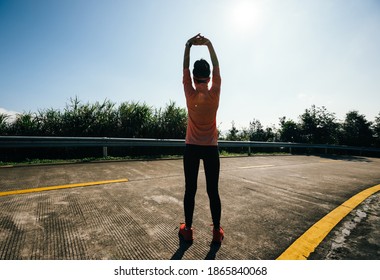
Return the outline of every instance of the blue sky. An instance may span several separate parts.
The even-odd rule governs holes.
[[[260,120],[264,126],[278,125],[278,120],[282,115],[294,120],[312,105],[324,106],[341,120],[349,110],[357,110],[371,121],[380,113],[380,0],[308,0],[272,0],[264,1],[216,0],[187,1],[183,0],[149,0],[131,1],[123,0],[0,0],[0,112],[36,112],[40,109],[63,109],[70,99],[76,96],[84,102],[101,102],[108,99],[118,104],[125,101],[140,101],[157,108],[163,107],[172,100],[182,107],[186,107],[182,86],[182,67],[184,46],[187,39],[200,32],[212,41],[219,58],[222,78],[222,92],[217,122],[222,129],[229,129],[233,120],[238,128],[247,127],[253,119]],[[198,46],[191,49],[191,63],[200,58],[210,59],[206,48]]]

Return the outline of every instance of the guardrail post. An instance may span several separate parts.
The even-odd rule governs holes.
[[[108,147],[103,147],[103,157],[107,157],[108,155]]]
[[[248,156],[251,156],[251,146],[249,146],[248,149]]]
[[[103,156],[104,158],[108,157],[108,147],[107,146],[103,146]],[[102,138],[105,139],[107,139],[107,137]]]

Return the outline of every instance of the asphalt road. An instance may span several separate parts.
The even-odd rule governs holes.
[[[205,186],[204,172],[200,172],[194,219],[195,239],[192,245],[182,244],[177,236],[179,223],[183,221],[183,204],[184,181],[182,160],[135,161],[77,164],[0,168],[0,255],[0,259],[106,259],[110,260],[131,259],[259,259],[274,260],[311,226],[346,200],[365,189],[380,184],[380,159],[360,157],[276,156],[221,158],[220,192],[222,201],[222,223],[226,236],[221,246],[211,245],[211,218]],[[380,259],[380,196],[378,192],[364,201],[336,226],[311,255],[308,259]],[[41,187],[121,179],[125,178],[129,181],[91,186],[45,191],[37,191]],[[1,195],[8,191],[34,189],[34,193]]]

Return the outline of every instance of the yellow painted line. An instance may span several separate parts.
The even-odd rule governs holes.
[[[275,165],[258,165],[256,166],[249,166],[237,167],[240,169],[246,169],[257,168],[268,167],[272,167]]]
[[[16,190],[10,191],[0,192],[0,197],[2,196],[6,196],[13,195],[30,193],[47,191],[54,190],[72,188],[83,187],[99,185],[107,184],[124,182],[128,182],[128,179],[124,179],[112,180],[102,181],[79,183],[63,185],[51,186],[35,188]]]
[[[276,259],[278,260],[306,260],[309,256],[335,226],[348,214],[362,202],[370,196],[374,194],[380,190],[380,184],[373,187],[371,187],[355,195],[336,208],[321,219],[311,227],[292,244]]]

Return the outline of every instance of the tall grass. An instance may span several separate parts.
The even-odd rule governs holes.
[[[63,110],[48,109],[40,110],[36,113],[27,112],[18,115],[13,122],[8,122],[8,116],[0,113],[0,135],[7,136],[54,136],[77,137],[103,137],[173,139],[183,139],[186,133],[187,113],[186,108],[181,108],[171,101],[163,108],[154,108],[145,103],[135,102],[124,102],[118,106],[109,100],[93,103],[84,103],[76,97],[66,104]],[[102,157],[102,148],[85,148],[46,148],[0,149],[0,161],[23,161],[27,159],[77,158],[90,157]],[[176,149],[135,147],[133,148],[109,148],[109,154],[113,156],[131,156],[171,154],[181,154],[182,150]]]
[[[77,97],[71,99],[63,110],[47,109],[41,110],[36,113],[29,112],[17,115],[15,121],[7,123],[8,116],[4,114],[0,114],[0,135],[25,136],[60,136],[83,137],[115,137],[138,138],[165,138],[182,139],[185,137],[186,129],[187,113],[185,108],[180,108],[172,101],[167,104],[165,108],[153,108],[145,103],[135,102],[124,102],[118,106],[114,103],[108,100],[101,103],[97,102],[93,104],[89,103],[83,103]]]

